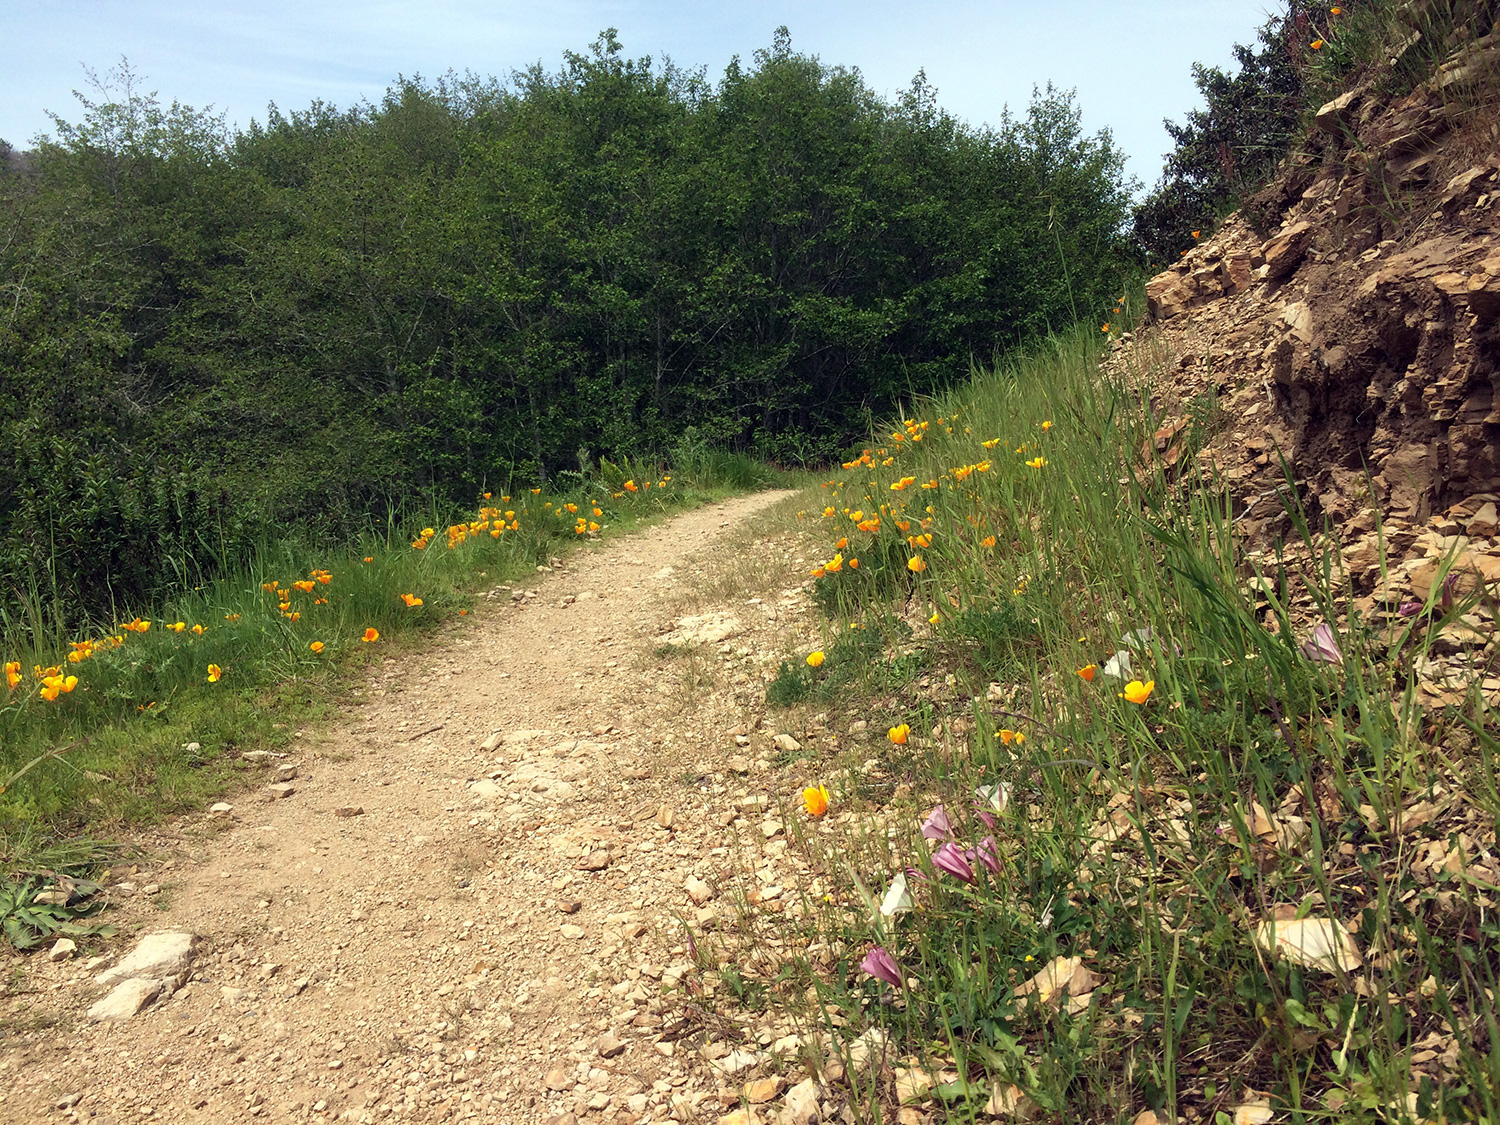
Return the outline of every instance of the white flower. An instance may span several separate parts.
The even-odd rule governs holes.
[[[986,805],[996,813],[1003,813],[1008,805],[1010,794],[1010,786],[1005,783],[994,783],[977,787],[974,792],[975,797],[981,804]]]
[[[880,912],[883,916],[890,917],[899,912],[912,910],[914,901],[908,889],[904,871],[895,876],[880,905]]]
[[[1117,651],[1112,657],[1107,660],[1102,670],[1104,676],[1122,679],[1130,678],[1133,674],[1130,651],[1126,649]]]

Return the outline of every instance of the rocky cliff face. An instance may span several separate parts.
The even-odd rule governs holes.
[[[1285,459],[1314,528],[1325,517],[1341,528],[1356,592],[1396,600],[1427,596],[1438,557],[1457,555],[1468,583],[1500,583],[1500,171],[1500,32],[1492,31],[1451,58],[1425,85],[1401,99],[1384,103],[1371,89],[1354,89],[1321,108],[1313,141],[1271,186],[1147,286],[1148,324],[1118,341],[1114,364],[1146,374],[1158,407],[1173,421],[1158,435],[1158,455],[1174,456],[1170,447],[1209,403],[1223,426],[1196,455],[1232,483],[1239,525],[1249,545],[1264,545],[1278,526]],[[1374,529],[1379,516],[1392,570],[1381,591]]]
[[[1321,151],[1299,157],[1285,175],[1251,202],[1268,231],[1262,238],[1242,213],[1148,284],[1149,317],[1176,358],[1177,372],[1158,382],[1170,400],[1220,390],[1234,431],[1213,450],[1229,478],[1251,482],[1273,448],[1288,458],[1315,512],[1346,519],[1368,503],[1367,469],[1379,503],[1393,515],[1420,520],[1474,494],[1500,490],[1500,117],[1442,84],[1463,60],[1415,93],[1385,107],[1356,90],[1320,111]],[[1500,70],[1500,44],[1494,32],[1467,54]]]

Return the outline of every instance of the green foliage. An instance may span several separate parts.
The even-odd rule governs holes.
[[[778,707],[788,707],[805,701],[811,693],[815,682],[814,678],[806,667],[801,667],[789,661],[782,661],[775,676],[767,688],[766,699],[768,705]]]
[[[599,458],[756,483],[750,457],[797,463],[824,459],[862,432],[872,411],[949,384],[970,365],[1101,304],[1117,291],[1129,194],[1110,135],[1085,136],[1072,98],[1049,88],[992,129],[971,129],[943,113],[922,77],[893,104],[872,94],[857,73],[793,51],[784,31],[747,66],[734,62],[718,83],[626,55],[610,31],[554,74],[535,67],[506,84],[476,78],[402,81],[378,103],[342,111],[321,102],[232,132],[217,115],[158,101],[124,65],[81,101],[78,122],[56,121],[56,138],[0,168],[0,439],[22,453],[0,468],[0,587],[7,604],[37,600],[68,624],[144,606],[175,582],[203,583],[289,532],[315,546],[337,545],[420,505],[455,513],[479,491],[536,485]]]
[[[1193,241],[1191,231],[1212,228],[1221,216],[1270,179],[1299,132],[1305,112],[1304,80],[1314,29],[1310,18],[1315,9],[1301,0],[1288,0],[1286,10],[1268,20],[1259,31],[1259,46],[1235,45],[1236,73],[1194,63],[1193,78],[1206,106],[1188,112],[1184,123],[1163,122],[1174,143],[1159,182],[1134,211],[1133,237],[1157,267],[1173,262]]]
[[[1253,225],[1262,221],[1255,193],[1275,177],[1290,151],[1314,157],[1320,143],[1311,127],[1313,114],[1324,103],[1346,91],[1358,89],[1366,99],[1389,103],[1410,93],[1444,62],[1490,35],[1500,10],[1494,0],[1372,0],[1333,6],[1286,0],[1285,8],[1260,28],[1257,46],[1234,45],[1235,73],[1195,64],[1192,73],[1205,107],[1189,111],[1183,124],[1164,122],[1174,144],[1159,182],[1133,212],[1133,239],[1156,267],[1169,264],[1193,243],[1192,231],[1212,228],[1227,212],[1240,207]],[[1494,111],[1495,70],[1478,50],[1468,58],[1467,78],[1446,81],[1441,96],[1477,111]]]
[[[57,937],[111,936],[116,928],[106,924],[92,924],[79,921],[102,908],[103,900],[86,901],[88,896],[99,890],[97,886],[81,880],[65,880],[70,890],[61,893],[70,897],[69,904],[37,901],[44,888],[43,881],[34,877],[15,880],[0,880],[0,926],[7,941],[18,950],[27,951]],[[71,904],[71,898],[75,895],[86,900],[79,904]]]

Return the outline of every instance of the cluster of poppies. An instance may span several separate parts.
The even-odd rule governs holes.
[[[900,536],[907,547],[906,569],[917,576],[929,570],[925,552],[939,535],[966,536],[989,550],[996,546],[996,536],[984,533],[982,515],[970,516],[967,528],[942,528],[935,504],[907,500],[910,493],[958,488],[977,501],[978,495],[968,492],[973,476],[990,472],[994,464],[991,456],[952,466],[942,476],[924,480],[898,472],[894,480],[884,481],[878,470],[897,466],[905,453],[923,441],[935,425],[948,435],[955,434],[959,411],[952,415],[931,420],[908,419],[890,434],[890,444],[874,450],[867,449],[841,466],[848,471],[867,470],[857,482],[835,479],[823,483],[822,488],[830,493],[830,500],[821,511],[821,517],[834,522],[836,534],[832,556],[811,572],[814,579],[860,569],[860,552],[874,547],[883,537]],[[1036,441],[1027,441],[1014,450],[1028,469],[1041,470],[1049,464]],[[993,437],[979,442],[986,452],[994,450],[1001,440]],[[1052,428],[1051,420],[1037,423],[1042,434]],[[933,625],[941,618],[934,613]]]

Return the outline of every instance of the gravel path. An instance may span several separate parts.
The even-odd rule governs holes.
[[[804,565],[789,537],[750,538],[741,526],[790,494],[766,493],[705,507],[633,536],[576,553],[565,567],[537,576],[534,594],[500,591],[424,653],[380,667],[343,718],[301,740],[301,751],[267,763],[265,785],[231,798],[232,813],[189,817],[159,830],[112,917],[123,926],[104,964],[16,957],[0,1058],[0,1119],[9,1122],[477,1121],[713,1119],[735,1103],[683,1030],[683,1001],[695,977],[681,920],[706,928],[734,914],[731,874],[761,868],[758,886],[772,898],[778,863],[796,865],[771,817],[786,788],[767,760],[772,731],[759,725],[766,676],[791,636],[805,631]],[[149,930],[184,930],[200,937],[188,982],[124,1021],[96,1021],[86,1013],[109,990],[93,980]],[[761,587],[742,591],[714,559],[738,535],[737,562]],[[289,797],[272,796],[275,767],[296,767]]]

